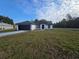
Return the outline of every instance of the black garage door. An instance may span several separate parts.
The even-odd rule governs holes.
[[[18,25],[18,29],[21,30],[30,30],[31,26],[29,25]]]

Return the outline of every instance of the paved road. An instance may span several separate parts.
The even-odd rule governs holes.
[[[25,31],[15,31],[13,32],[12,32],[0,33],[0,37],[11,35],[17,34],[20,33],[27,32]]]

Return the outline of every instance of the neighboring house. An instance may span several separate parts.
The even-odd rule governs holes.
[[[13,25],[2,22],[0,22],[0,30],[6,30],[13,29]]]
[[[19,23],[16,24],[17,31],[18,30],[36,30],[49,29],[53,29],[53,25],[51,21],[41,20],[37,21],[27,21]]]

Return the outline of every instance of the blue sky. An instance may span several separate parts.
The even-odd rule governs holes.
[[[66,17],[66,16],[68,13],[72,15],[74,17],[75,16],[79,16],[79,1],[77,0],[0,0],[0,15],[7,16],[13,19],[15,23],[16,22],[19,22],[29,20],[33,20],[37,18],[38,19],[45,19],[49,21],[56,22],[60,21],[61,20]]]
[[[35,19],[36,17],[35,13],[34,12],[35,12],[35,8],[33,6],[30,6],[30,3],[29,2],[32,2],[28,0],[26,2],[27,2],[27,5],[28,7],[27,8],[25,8],[27,12],[24,12],[23,8],[22,7],[20,7],[19,3],[16,0],[0,0],[0,15],[4,15],[4,16],[7,16],[11,18],[14,20],[14,22],[25,21],[25,20],[32,20]],[[17,4],[18,3],[18,4]],[[30,6],[30,7],[29,7]]]

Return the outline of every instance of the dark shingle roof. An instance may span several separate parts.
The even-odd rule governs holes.
[[[18,25],[27,25],[34,24],[38,25],[39,24],[43,24],[52,25],[52,22],[50,21],[43,20],[40,20],[36,21],[26,21],[18,23],[15,24]]]
[[[16,23],[16,25],[28,25],[33,23],[29,21],[23,21],[25,22]]]

